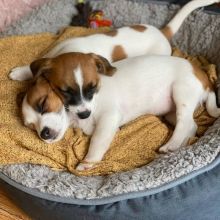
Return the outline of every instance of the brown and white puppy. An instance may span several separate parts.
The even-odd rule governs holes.
[[[70,123],[69,118],[66,117],[66,111],[71,110],[71,115],[75,115],[80,119],[84,119],[89,117],[91,112],[93,109],[90,101],[97,92],[99,88],[100,74],[103,74],[108,76],[112,76],[116,70],[116,68],[111,66],[108,61],[104,58],[95,54],[67,53],[52,59],[41,59],[34,62],[30,65],[32,71],[35,79],[33,84],[28,91],[24,99],[22,109],[25,121],[25,125],[36,130],[39,136],[45,141],[49,143],[60,140],[63,136]],[[77,70],[80,66],[80,76]]]
[[[175,33],[176,33],[186,17],[194,10],[200,7],[206,6],[220,1],[220,0],[194,0],[187,3],[165,27],[161,29],[157,29],[156,27],[149,25],[143,24],[139,25],[135,25],[128,27],[124,27],[105,33],[106,34],[101,33],[88,36],[82,37],[71,38],[61,42],[50,51],[43,57],[48,58],[52,58],[64,53],[70,52],[74,52],[93,53],[98,54],[104,57],[109,61],[112,62],[127,58],[132,57],[148,54],[163,55],[171,55],[171,47],[169,41]],[[25,66],[19,67],[12,69],[10,74],[10,78],[14,80],[24,80],[31,79],[33,76],[29,65]]]
[[[64,54],[52,59],[47,59],[38,63],[34,63],[30,66],[37,77],[36,83],[27,93],[23,101],[22,110],[25,123],[28,126],[35,127],[40,137],[45,141],[49,143],[60,140],[68,127],[77,127],[82,129],[85,134],[92,135],[89,149],[84,161],[79,164],[77,169],[82,170],[92,168],[96,162],[101,160],[108,149],[115,134],[120,126],[144,114],[165,115],[169,114],[169,118],[173,118],[176,123],[175,129],[172,136],[168,142],[160,148],[161,152],[173,151],[186,144],[189,137],[194,136],[197,128],[193,118],[193,114],[196,107],[205,101],[208,112],[212,117],[220,117],[220,109],[217,108],[215,94],[206,74],[201,70],[184,59],[176,57],[166,56],[141,56],[120,61],[114,63],[115,67],[111,66],[105,58],[92,54],[72,53]],[[65,110],[65,100],[71,103]],[[50,77],[55,77],[53,85]],[[67,82],[63,85],[63,78]]]
[[[61,139],[66,129],[71,125],[82,128],[85,133],[92,134],[101,114],[96,102],[98,95],[97,91],[103,87],[100,83],[100,77],[105,81],[105,77],[110,76],[114,77],[115,68],[111,66],[105,58],[92,54],[62,54],[71,51],[94,52],[108,58],[111,62],[129,57],[145,54],[154,54],[171,55],[171,48],[167,38],[170,38],[177,31],[183,20],[190,12],[196,8],[218,2],[218,0],[194,0],[185,5],[174,18],[163,30],[159,30],[154,27],[147,25],[139,25],[131,27],[124,27],[107,34],[97,34],[90,36],[70,39],[60,43],[43,58],[34,62],[29,66],[14,68],[10,74],[10,78],[17,80],[25,80],[35,77],[35,84],[24,99],[22,109],[25,120],[25,124],[36,129],[40,137],[49,143],[56,141]],[[107,86],[108,90],[102,98],[103,108],[107,112],[106,106],[110,106],[105,101],[119,98],[116,94],[112,95],[110,91],[115,91],[114,85],[110,83],[112,88]],[[131,69],[138,75],[139,66],[136,71],[130,63],[126,63],[131,61],[124,61],[129,69],[122,71],[130,73]],[[142,111],[140,108],[139,112],[134,112],[133,117],[128,117],[126,122],[144,113],[155,112],[149,111]],[[105,146],[99,156],[85,158],[90,162],[95,161],[94,157],[101,159],[106,148]],[[128,87],[135,93],[136,88],[143,88],[139,81],[134,87]],[[123,109],[122,113],[127,114],[129,104],[125,103]],[[151,69],[155,66],[151,65],[147,66],[140,66]],[[120,84],[123,89],[124,81],[120,78]],[[135,104],[132,99],[133,106],[139,106],[137,99]],[[107,142],[113,137],[110,131]],[[153,88],[154,89],[146,91],[150,94],[157,89]],[[135,79],[128,79],[129,86]],[[153,65],[160,66],[160,60]],[[92,148],[93,150],[95,141],[91,141]],[[133,61],[133,63],[136,68],[136,57]],[[165,107],[172,101],[164,103]],[[100,145],[107,146],[103,141]],[[124,75],[125,83],[128,77]],[[161,78],[165,74],[161,71]],[[150,103],[149,97],[145,100]],[[165,148],[169,150],[170,146]],[[164,77],[162,81],[166,81]],[[159,110],[158,114],[162,114]],[[99,131],[103,130],[99,127]],[[99,98],[98,103],[101,103]],[[178,147],[182,144],[177,144]]]
[[[10,78],[16,80],[24,80],[34,78],[50,66],[51,58],[56,57],[61,54],[69,52],[78,52],[90,53],[90,52],[98,54],[112,62],[129,57],[134,57],[140,55],[146,54],[171,55],[171,47],[168,40],[176,33],[183,21],[191,11],[197,8],[214,3],[220,0],[193,0],[186,4],[168,24],[166,27],[161,30],[149,25],[136,25],[129,27],[125,27],[103,34],[96,34],[85,37],[79,37],[66,40],[60,43],[41,59],[36,61],[30,65],[16,68],[11,71]],[[59,71],[63,73],[67,72],[64,77],[58,75],[58,67],[53,67],[54,70],[47,71],[47,79],[55,88],[57,93],[60,97],[65,98],[65,103],[71,105],[77,102],[78,98],[75,89],[74,78],[68,74],[68,70],[65,66],[76,65],[67,62],[73,62],[70,58],[62,67]],[[87,86],[84,90],[92,90],[93,84]],[[85,70],[89,64],[85,63],[83,65]],[[81,108],[81,112],[86,112],[86,108]],[[79,115],[78,109],[74,111]],[[81,113],[80,118],[84,117]],[[41,68],[41,72],[37,70]]]

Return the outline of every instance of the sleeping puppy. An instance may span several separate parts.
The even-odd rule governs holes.
[[[98,54],[104,57],[111,62],[117,61],[129,57],[133,57],[142,55],[146,54],[165,55],[171,55],[171,47],[169,41],[172,37],[178,30],[185,18],[194,10],[200,7],[206,6],[220,1],[220,0],[193,0],[186,4],[176,15],[164,28],[160,30],[152,26],[148,25],[135,25],[128,27],[123,27],[109,32],[104,34],[96,34],[84,37],[71,38],[64,41],[60,43],[56,46],[43,57],[46,58],[52,58],[64,53],[70,52],[74,52],[93,53]],[[10,78],[14,80],[24,80],[31,79],[33,76],[29,65],[25,66],[19,67],[12,69],[10,74]]]
[[[101,161],[104,155],[108,149],[119,127],[132,120],[144,114],[167,115],[172,122],[176,121],[175,129],[172,136],[168,142],[160,148],[160,152],[176,151],[180,146],[185,145],[189,137],[194,136],[197,128],[193,118],[193,114],[198,105],[205,102],[208,113],[214,117],[219,117],[220,111],[216,105],[216,97],[211,84],[208,79],[206,74],[196,66],[181,58],[168,56],[141,56],[120,61],[114,63],[114,67],[104,58],[94,54],[72,53],[67,53],[45,61],[38,65],[32,66],[33,72],[36,78],[35,83],[27,93],[23,101],[22,110],[25,125],[29,126],[37,130],[39,137],[48,143],[50,143],[60,140],[68,127],[77,127],[82,129],[85,134],[92,135],[88,153],[82,162],[78,165],[77,170],[91,169],[97,162]],[[65,99],[60,93],[66,94]],[[52,79],[56,83],[51,84]],[[71,86],[66,87],[67,83]]]

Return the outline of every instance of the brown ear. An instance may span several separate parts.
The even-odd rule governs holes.
[[[97,71],[101,74],[108,75],[106,76],[111,76],[116,72],[117,68],[111,65],[107,59],[99,55],[93,54],[91,54],[93,57],[95,61],[97,67]]]
[[[51,59],[47,58],[42,58],[34,61],[30,64],[30,68],[32,72],[33,76],[34,79],[35,77],[35,79],[42,74],[46,73],[47,71],[48,73],[51,67]]]

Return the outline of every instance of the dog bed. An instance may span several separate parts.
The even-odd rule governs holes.
[[[0,32],[5,31],[3,30],[12,23],[19,19],[21,17],[28,13],[35,8],[46,2],[45,0],[31,0],[27,1],[23,0],[15,0],[7,1],[1,0],[0,3]]]
[[[220,122],[218,119],[213,126],[193,146],[182,148],[177,152],[165,155],[155,160],[148,165],[130,171],[118,173],[106,176],[90,177],[79,177],[67,172],[60,172],[52,170],[45,166],[25,164],[15,165],[10,165],[1,167],[1,178],[9,184],[2,184],[9,192],[14,198],[34,219],[71,219],[90,219],[170,219],[212,219],[217,218],[220,214],[217,208],[219,191],[218,183],[220,179],[219,172],[220,167],[218,165],[220,160],[218,156],[220,148],[219,142],[220,138],[219,133],[219,128]],[[191,54],[200,54],[206,57],[219,66],[218,60],[219,54],[219,32],[218,27],[220,23],[219,16],[208,14],[201,11],[197,11],[190,16],[181,29],[173,41],[174,45],[181,47],[181,49]],[[146,4],[137,2],[117,1],[112,1],[94,2],[93,4],[102,8],[106,8],[106,15],[112,18],[117,14],[115,21],[116,25],[132,23],[149,23],[160,26],[171,18],[178,6],[172,6],[153,4]],[[118,9],[124,9],[121,11],[117,11],[113,10],[113,6]],[[135,16],[138,10],[141,16]],[[151,19],[149,13],[154,15]],[[130,14],[126,17],[128,10]],[[196,208],[200,212],[195,212]],[[149,14],[146,16],[147,9]]]

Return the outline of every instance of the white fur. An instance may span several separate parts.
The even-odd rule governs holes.
[[[196,125],[192,117],[193,112],[199,103],[206,101],[206,106],[208,111],[212,116],[217,117],[220,115],[220,111],[217,107],[215,101],[215,94],[204,90],[201,83],[193,74],[193,70],[190,64],[186,61],[180,58],[157,56],[142,56],[114,63],[118,70],[114,77],[101,76],[101,84],[100,91],[95,95],[91,102],[83,101],[79,108],[87,108],[92,111],[89,118],[82,120],[76,117],[77,109],[73,106],[68,113],[63,108],[61,112],[56,114],[48,113],[41,115],[33,110],[24,99],[23,105],[23,113],[26,124],[34,123],[39,135],[44,126],[55,129],[59,134],[55,140],[47,140],[50,142],[60,140],[68,126],[79,127],[87,134],[93,134],[88,153],[85,158],[88,163],[81,163],[78,167],[79,170],[88,169],[92,167],[94,162],[100,161],[107,150],[116,132],[120,126],[144,114],[164,115],[174,110],[174,104],[176,107],[176,118],[171,120],[176,123],[176,127],[172,137],[165,145],[160,148],[160,151],[165,152],[175,150],[186,143],[189,137],[194,135],[196,130]],[[51,58],[63,53],[72,52],[96,53],[112,61],[112,52],[114,47],[118,45],[123,47],[128,57],[140,56],[146,54],[167,55],[171,55],[171,48],[168,41],[161,31],[154,27],[149,25],[144,25],[148,28],[143,32],[138,32],[129,27],[118,28],[118,35],[113,37],[102,34],[97,34],[85,37],[74,38],[64,41],[59,44],[47,54],[43,57]],[[175,33],[187,15],[196,8],[211,4],[220,0],[195,0],[188,3],[174,18],[167,26]],[[12,80],[21,80],[30,79],[32,76],[29,65],[13,69],[9,76]],[[78,83],[80,83],[80,79],[78,75]]]
[[[82,91],[83,83],[83,79],[82,72],[80,67],[77,67],[73,72],[74,78],[76,83],[79,87],[81,96],[82,96]]]
[[[81,120],[77,118],[75,113],[71,111],[67,112],[64,118],[68,118],[68,125],[81,128],[87,134],[92,135],[89,150],[85,158],[86,163],[79,164],[78,170],[90,169],[94,165],[93,163],[101,160],[111,144],[113,138],[119,127],[132,120],[144,114],[165,115],[176,110],[176,115],[175,117],[176,125],[173,135],[165,145],[160,148],[161,152],[173,151],[178,149],[180,146],[185,145],[190,136],[194,136],[196,131],[197,127],[193,119],[193,112],[200,103],[206,102],[207,109],[210,114],[215,117],[220,116],[220,109],[217,108],[215,101],[215,96],[214,92],[205,90],[202,84],[194,74],[193,68],[189,62],[184,59],[170,56],[140,56],[113,63],[118,71],[111,77],[100,75],[100,89],[97,95],[90,103],[92,112],[89,118]],[[56,128],[57,132],[66,127],[62,123]],[[45,121],[43,126],[51,127],[51,122]],[[23,104],[23,114],[26,110]],[[34,112],[31,118],[36,118]],[[26,112],[23,117],[27,120]]]
[[[162,152],[173,151],[186,144],[187,140],[195,134],[197,127],[193,119],[193,112],[199,104],[206,101],[208,112],[215,117],[220,117],[220,109],[217,109],[214,92],[204,90],[203,85],[193,73],[193,68],[189,62],[181,58],[164,56],[142,56],[133,58],[114,63],[118,70],[115,75],[111,77],[101,76],[101,87],[96,99],[93,103],[96,109],[89,120],[95,125],[88,153],[84,160],[91,163],[81,163],[77,168],[81,170],[91,168],[94,162],[100,161],[109,147],[113,138],[119,127],[132,120],[144,114],[164,115],[176,109],[176,126],[173,134],[169,141],[159,149]],[[77,124],[81,129],[85,129],[84,125]],[[87,119],[83,121],[87,127],[86,123]]]
[[[57,132],[57,137],[54,139],[44,140],[45,142],[50,143],[57,141],[59,141],[63,136],[66,130],[69,126],[70,121],[69,120],[68,116],[63,105],[62,109],[58,112],[56,112],[41,114],[36,111],[28,104],[26,96],[25,97],[22,104],[22,113],[24,117],[24,124],[27,126],[34,124],[34,128],[37,132],[39,137],[43,128],[47,127]]]
[[[31,72],[30,68],[28,65],[26,66],[17,67],[11,70],[9,77],[13,80],[21,81],[28,80],[33,78],[33,76]]]
[[[180,12],[166,25],[171,29],[171,31],[174,33],[176,33],[178,30],[180,26],[188,15],[194,10],[198,8],[206,6],[219,2],[219,0],[193,0],[195,1],[191,1],[187,4],[182,7]]]
[[[83,80],[84,82],[82,71],[79,65],[77,68],[78,69],[73,70],[73,73],[76,84],[79,86],[81,98],[81,104],[79,105],[74,106],[70,106],[69,108],[71,112],[76,114],[82,112],[87,111],[91,111],[92,109],[91,102],[87,101],[84,97],[83,94]]]
[[[117,29],[118,32],[116,36],[109,36],[102,34],[96,34],[84,37],[71,38],[64,41],[60,43],[56,46],[43,57],[52,58],[64,53],[71,52],[95,53],[100,55],[112,62],[112,53],[115,46],[122,46],[128,58],[142,55],[146,54],[163,55],[171,55],[171,47],[167,39],[159,29],[150,25],[143,24],[147,29],[143,32],[139,32],[129,27],[124,27]],[[197,8],[209,5],[220,1],[220,0],[193,0],[186,4],[167,25],[171,30],[173,35],[176,33],[184,20],[191,12]],[[20,81],[30,79],[32,75],[29,66],[22,67],[13,69],[9,75],[11,79]]]

